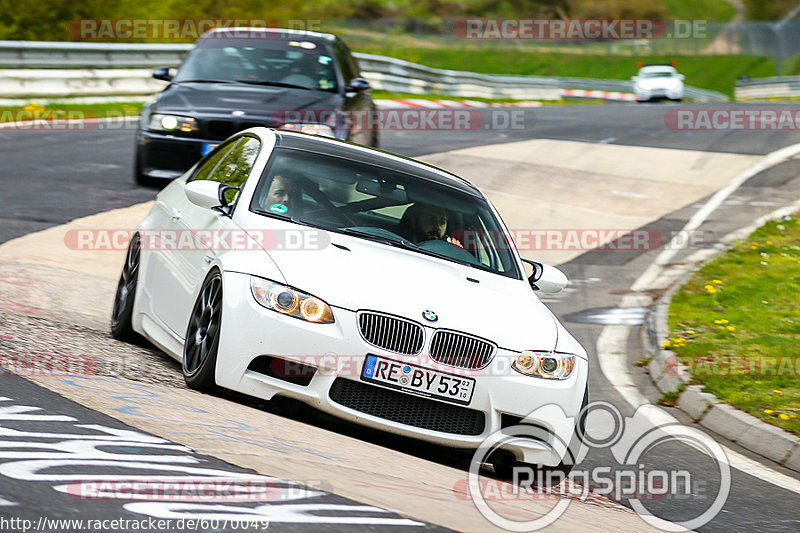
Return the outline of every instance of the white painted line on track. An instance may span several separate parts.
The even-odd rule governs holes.
[[[734,192],[748,179],[763,171],[800,153],[800,144],[795,144],[767,154],[763,159],[737,176],[727,185],[715,193],[706,203],[703,207],[694,214],[680,232],[675,235],[667,247],[658,255],[656,259],[637,280],[631,288],[635,291],[646,290],[660,275],[664,268],[675,255],[689,244],[684,239],[687,233],[696,229]]]
[[[734,192],[749,178],[800,153],[800,143],[772,152],[736,177],[727,185],[716,193],[694,214],[683,228],[632,285],[632,293],[623,297],[619,304],[621,308],[634,307],[653,303],[650,296],[642,292],[652,287],[663,276],[677,279],[674,272],[667,271],[668,262],[682,249],[689,245],[689,241],[683,238],[687,232],[695,230]],[[615,389],[634,409],[641,408],[641,412],[656,426],[680,423],[677,419],[664,410],[652,404],[643,396],[634,382],[627,363],[627,350],[628,340],[633,326],[611,325],[603,328],[597,340],[596,347],[601,371]],[[731,466],[742,472],[800,495],[800,481],[785,475],[720,444],[726,454]],[[792,205],[758,219],[762,224],[777,214],[790,212]],[[733,234],[743,234],[744,230],[738,230]],[[682,274],[686,270],[679,267],[678,271]],[[705,249],[697,253],[711,253]]]

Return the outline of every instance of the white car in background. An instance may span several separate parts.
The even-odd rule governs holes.
[[[657,99],[667,98],[672,100],[679,101],[684,97],[684,76],[678,73],[675,67],[670,65],[648,65],[640,68],[636,76],[632,77],[634,91],[637,101],[646,101]]]
[[[496,210],[478,188],[460,177],[417,161],[346,142],[299,133],[253,128],[232,136],[163,190],[133,236],[118,287],[111,322],[114,337],[127,340],[141,334],[180,362],[188,386],[203,391],[219,386],[264,399],[290,397],[351,422],[464,450],[477,449],[489,435],[524,422],[547,433],[537,438],[516,438],[503,447],[502,464],[521,462],[564,469],[567,442],[571,447],[583,421],[579,415],[587,403],[588,358],[585,350],[538,298],[537,292],[559,292],[568,279],[556,268],[521,259]],[[421,222],[411,222],[411,213],[426,213],[440,229],[420,233]],[[558,416],[543,407],[559,406]],[[527,276],[523,260],[533,272]],[[524,418],[538,409],[541,415]]]

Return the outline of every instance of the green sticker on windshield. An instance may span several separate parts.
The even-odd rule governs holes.
[[[270,211],[275,213],[282,214],[286,213],[288,211],[288,207],[286,205],[282,204],[274,204],[269,207]]]

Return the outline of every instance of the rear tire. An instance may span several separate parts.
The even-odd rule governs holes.
[[[141,338],[132,328],[132,319],[135,295],[137,285],[141,253],[141,239],[138,233],[133,236],[130,242],[116,292],[111,318],[111,334],[115,339],[127,342],[136,342]]]
[[[222,278],[220,272],[215,269],[207,277],[203,284],[191,314],[185,338],[182,362],[182,372],[188,386],[195,390],[208,392],[216,388],[215,375],[217,356],[221,329],[222,307]]]

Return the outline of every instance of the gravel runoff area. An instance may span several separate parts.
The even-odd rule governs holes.
[[[139,345],[122,343],[112,338],[109,332],[102,332],[89,328],[16,313],[1,313],[0,318],[0,367],[22,376],[38,374],[55,375],[100,376],[126,379],[146,383],[167,385],[173,387],[186,388],[179,364],[161,351],[143,342]]]

